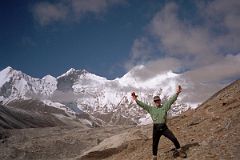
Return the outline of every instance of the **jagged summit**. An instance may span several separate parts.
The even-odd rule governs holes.
[[[14,69],[10,67],[8,67],[6,68],[0,72],[0,100],[4,102],[5,103],[18,99],[27,99],[39,96],[48,96],[53,93],[54,90],[56,90],[56,82],[55,82],[53,77],[47,76],[44,79],[34,78],[20,71]]]
[[[14,70],[12,67],[9,66],[4,69],[0,71],[0,78],[2,78],[3,80],[3,78],[8,76],[12,76],[14,72],[16,73],[21,71]]]
[[[86,74],[89,73],[88,71],[84,69],[81,69],[77,70],[79,69],[70,68],[68,71],[61,75],[56,78],[58,79],[62,77],[64,77],[75,74],[76,75]]]
[[[48,80],[53,80],[57,79],[53,76],[51,75],[47,75],[45,76],[41,79]]]
[[[12,70],[14,69],[10,66],[7,66],[6,68],[1,71],[2,73],[2,71],[7,72]]]

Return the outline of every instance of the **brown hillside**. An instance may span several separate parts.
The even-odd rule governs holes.
[[[183,148],[188,153],[188,159],[192,159],[194,160],[199,159],[203,160],[214,159],[218,160],[223,159],[227,160],[232,159],[236,160],[240,159],[240,89],[240,80],[238,80],[221,90],[215,94],[198,108],[195,110],[190,110],[178,117],[176,117],[168,121],[169,128],[175,133]],[[151,136],[151,126],[147,126],[139,129],[141,131],[148,130],[148,136],[151,138],[147,140],[138,140],[130,142],[126,148],[119,153],[107,158],[109,160],[142,160],[151,159],[151,145],[152,141]],[[174,146],[165,137],[161,137],[158,156],[159,159],[173,159],[171,150]]]

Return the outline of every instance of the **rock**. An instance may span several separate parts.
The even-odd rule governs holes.
[[[209,145],[208,144],[205,140],[201,142],[200,145],[205,146]]]
[[[83,160],[86,159],[90,159],[105,158],[114,154],[122,151],[122,150],[127,148],[129,142],[137,140],[147,139],[147,136],[143,135],[141,131],[139,130],[135,130],[137,131],[123,133],[121,134],[115,135],[109,138],[104,139],[100,144],[92,148],[84,153],[79,159]]]

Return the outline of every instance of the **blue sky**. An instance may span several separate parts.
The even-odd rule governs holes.
[[[2,22],[0,26],[0,54],[1,58],[0,70],[10,65],[14,68],[36,77],[41,77],[47,74],[57,76],[72,67],[78,69],[85,69],[96,74],[110,78],[114,78],[122,75],[127,72],[124,68],[123,63],[128,60],[134,40],[144,33],[144,29],[151,18],[158,9],[162,5],[162,1],[147,1],[140,3],[137,0],[129,2],[116,2],[116,4],[111,4],[97,13],[90,11],[84,15],[70,15],[67,19],[54,21],[54,20],[41,24],[41,20],[35,17],[35,7],[43,2],[25,0],[21,1],[15,1],[7,1],[1,2],[0,17]],[[58,1],[44,1],[48,4],[56,5]],[[44,16],[50,16],[50,14]]]
[[[239,10],[240,4],[238,0],[213,0],[209,1],[185,0],[87,0],[61,0],[57,1],[14,0],[1,2],[0,9],[0,17],[1,21],[0,30],[0,69],[10,66],[18,70],[20,70],[34,77],[40,78],[48,74],[58,76],[71,68],[80,69],[85,69],[92,73],[112,79],[123,76],[127,72],[133,67],[140,64],[144,64],[146,68],[154,73],[159,73],[170,70],[183,74],[193,81],[198,83],[203,82],[216,82],[220,83],[229,80],[240,78],[240,39],[240,25]]]

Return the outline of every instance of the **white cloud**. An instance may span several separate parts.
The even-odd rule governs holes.
[[[61,3],[53,4],[46,2],[41,2],[37,4],[36,4],[33,9],[34,16],[37,21],[38,21],[40,25],[44,26],[54,22],[61,21],[65,19],[66,19],[68,12],[68,8],[66,7]]]
[[[71,0],[71,2],[72,8],[75,13],[79,15],[82,14],[89,12],[92,13],[99,13],[104,12],[106,11],[108,7],[113,6],[111,5],[122,4],[126,2],[122,0]]]
[[[184,59],[188,59],[188,57],[192,57],[196,61],[191,61],[191,66],[193,62],[195,65],[204,65],[210,63],[220,56],[217,54],[220,52],[221,46],[217,42],[218,38],[212,34],[207,26],[201,24],[194,26],[190,24],[185,21],[179,19],[178,13],[180,8],[174,3],[168,3],[162,10],[157,13],[151,22],[150,26],[151,34],[159,39],[159,49],[164,50],[167,56],[180,56]]]
[[[136,71],[131,74],[138,79],[140,79],[144,80],[149,79],[155,76],[160,74],[164,74],[166,72],[171,70],[172,71],[176,70],[177,68],[181,66],[181,62],[179,60],[172,58],[164,58],[166,59],[161,59],[150,61],[144,65],[141,69],[135,70]]]
[[[240,54],[239,54],[235,56],[231,55],[228,55],[221,59],[221,60],[211,64],[194,69],[184,73],[181,75],[183,79],[185,79],[186,87],[185,85],[186,90],[185,91],[188,96],[184,98],[186,101],[195,102],[201,102],[205,100],[211,96],[214,93],[225,86],[226,86],[226,82],[225,84],[224,81],[229,80],[236,79],[240,78]]]
[[[43,26],[49,25],[55,22],[60,22],[77,20],[87,14],[91,14],[96,15],[96,16],[105,12],[111,7],[115,5],[119,5],[126,4],[126,0],[61,0],[59,1],[54,3],[46,2],[40,2],[35,4],[33,8],[33,14],[38,23]]]
[[[215,38],[214,43],[218,49],[220,47],[231,48],[230,52],[231,51],[239,51],[239,47],[240,41],[238,37],[240,36],[240,9],[239,11],[240,5],[240,1],[236,0],[216,0],[209,3],[204,4],[200,3],[198,5],[200,12],[201,10],[200,14],[204,17],[205,17],[206,25],[207,28],[213,31],[222,31],[222,33],[218,36],[212,36]]]
[[[144,63],[145,61],[149,61],[153,55],[152,54],[152,53],[154,50],[153,46],[151,44],[148,40],[147,38],[143,37],[135,40],[132,47],[130,57],[130,61],[129,61],[125,64],[125,68],[128,69],[129,69],[136,65]]]
[[[101,1],[97,0],[72,0],[72,7],[75,13],[80,14],[86,13],[87,12],[98,13],[103,11],[107,8],[107,4],[108,5],[106,0]]]
[[[240,11],[240,1],[236,0],[215,0],[204,3],[204,2],[195,1],[198,9],[196,15],[200,16],[201,23],[192,23],[191,19],[186,20],[179,16],[182,8],[175,3],[171,2],[168,3],[158,11],[149,23],[148,28],[148,36],[152,36],[155,40],[155,42],[141,43],[141,47],[139,51],[137,50],[136,54],[130,53],[130,60],[126,63],[130,66],[138,56],[143,57],[151,55],[151,53],[140,52],[146,48],[152,48],[152,46],[158,46],[158,52],[165,55],[159,55],[159,59],[151,60],[145,59],[144,64],[148,66],[143,70],[141,74],[135,75],[146,79],[149,77],[153,77],[155,73],[173,70],[177,68],[187,68],[188,72],[181,73],[181,76],[184,80],[183,84],[185,89],[186,96],[184,98],[186,101],[194,103],[203,101],[211,95],[226,85],[226,80],[233,80],[240,77]],[[135,42],[132,47],[133,51],[136,47]]]
[[[228,55],[223,58],[219,61],[217,61],[214,63],[204,66],[198,68],[185,73],[183,74],[187,77],[192,79],[192,81],[197,82],[197,81],[207,83],[218,83],[219,81],[223,81],[227,79],[230,79],[237,76],[240,76],[240,54],[239,54],[235,56],[231,55]]]

